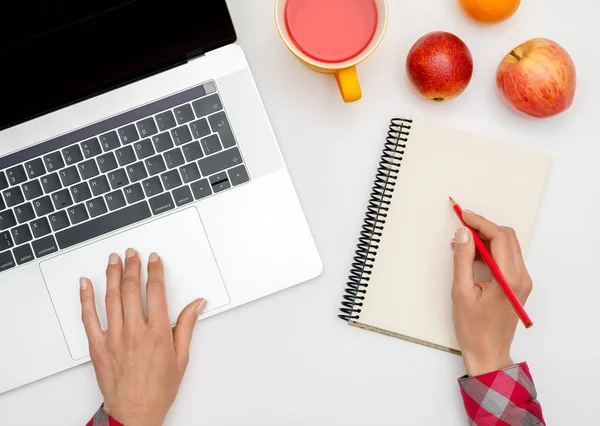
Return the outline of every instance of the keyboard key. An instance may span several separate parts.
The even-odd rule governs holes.
[[[81,145],[85,158],[88,159],[96,156],[102,153],[102,150],[99,142],[97,138],[92,138],[92,139],[82,142]]]
[[[29,226],[25,224],[11,230],[12,237],[15,245],[20,245],[28,242],[33,239]]]
[[[0,211],[5,210],[6,208],[6,206],[3,198],[0,195]]]
[[[5,251],[7,252],[0,253],[0,272],[4,271],[16,266],[13,258],[13,254],[9,251]]]
[[[155,148],[158,153],[171,149],[174,146],[172,138],[168,132],[164,132],[153,137],[152,139]]]
[[[194,199],[190,189],[187,185],[176,189],[172,192],[175,202],[177,206],[182,206],[191,202],[195,200]]]
[[[90,188],[94,196],[101,195],[110,191],[110,187],[106,177],[103,175],[101,175],[89,181]]]
[[[181,145],[188,142],[189,142],[193,139],[188,126],[184,125],[175,129],[171,130],[171,134],[176,145]]]
[[[191,189],[193,193],[196,200],[204,198],[212,194],[211,187],[207,179],[203,179],[198,181],[191,184]]]
[[[9,185],[6,177],[4,172],[0,171],[0,190],[6,189]]]
[[[168,172],[161,175],[161,179],[165,190],[169,191],[170,190],[178,187],[182,185],[181,179],[177,170],[172,170]]]
[[[77,171],[77,166],[72,166],[67,168],[60,171],[59,174],[62,184],[65,187],[70,186],[81,181],[81,180]]]
[[[138,159],[142,160],[146,158],[155,154],[154,148],[150,139],[145,139],[135,143],[134,146]],[[168,132],[166,135],[168,136]]]
[[[249,177],[246,169],[244,165],[239,166],[229,170],[228,173],[230,181],[233,186],[239,185],[249,181]]]
[[[202,159],[198,161],[201,171],[204,176],[207,176],[242,163],[242,159],[238,148],[235,147],[228,150],[222,151],[216,154]]]
[[[12,227],[16,225],[17,223],[15,216],[12,210],[8,210],[0,212],[0,230],[3,231]]]
[[[56,234],[56,236],[59,246],[64,249],[88,240],[108,233],[151,217],[151,213],[147,202],[142,202],[127,207],[118,211],[100,217],[70,228]]]
[[[62,209],[69,206],[73,204],[72,198],[68,189],[64,189],[51,194],[52,200],[54,204],[56,210]]]
[[[25,245],[18,247],[13,250],[13,253],[17,263],[20,265],[26,263],[35,259],[33,252],[29,244],[25,244]]]
[[[28,222],[36,217],[34,210],[31,203],[26,203],[18,206],[14,209],[15,215],[18,222],[21,223]]]
[[[119,169],[109,173],[107,176],[112,189],[117,189],[129,184],[129,181],[126,174],[125,169]]]
[[[139,140],[139,136],[138,133],[134,124],[129,125],[119,129],[118,131],[122,144],[129,144],[138,140]]]
[[[136,182],[136,184],[131,185],[124,189],[125,196],[129,204],[133,204],[145,198],[143,191],[143,190],[140,184]]]
[[[129,166],[126,168],[129,179],[131,183],[144,179],[148,176],[145,168],[143,162],[139,162]]]
[[[11,185],[16,185],[25,182],[28,178],[24,168],[22,165],[19,165],[7,170],[6,173],[8,180]]]
[[[56,242],[53,236],[51,235],[41,239],[32,241],[32,247],[34,252],[37,258],[39,258],[55,253],[58,249]]]
[[[213,131],[218,133],[223,146],[226,149],[235,146],[236,142],[229,123],[226,116],[224,112],[220,112],[208,118],[210,124]]]
[[[39,177],[45,174],[46,172],[42,159],[38,158],[25,163],[25,168],[28,178],[31,179]]]
[[[221,143],[220,145],[219,137],[215,134],[201,140],[202,147],[204,152],[208,155],[213,154],[217,152],[222,150]]]
[[[209,135],[211,132],[209,125],[205,117],[201,119],[189,124],[192,134],[195,140],[205,136]]]
[[[142,138],[150,136],[159,132],[153,118],[149,117],[143,120],[142,120],[137,123],[137,127],[139,135],[141,135]]]
[[[30,225],[34,238],[39,238],[48,234],[51,232],[50,225],[47,218],[43,217],[31,222]]]
[[[6,206],[9,208],[24,202],[24,197],[20,187],[15,187],[5,190],[3,193]]]
[[[195,141],[188,144],[182,146],[183,154],[187,162],[195,161],[203,157],[203,153],[199,142]]]
[[[164,172],[166,170],[166,166],[162,156],[158,155],[145,160],[146,167],[150,176],[156,175],[156,174]]]
[[[58,170],[65,166],[63,159],[60,152],[54,152],[43,157],[44,162],[49,173]]]
[[[106,152],[113,150],[121,146],[119,139],[115,130],[100,136],[99,138],[102,148]]]
[[[185,104],[173,109],[178,124],[182,124],[186,123],[195,119],[194,112],[189,104]]]
[[[75,225],[89,219],[89,217],[85,207],[82,203],[74,206],[67,209],[68,216],[72,225]]]
[[[150,207],[154,215],[157,215],[176,208],[170,193],[164,193],[164,194],[157,196],[153,198],[149,199]]]
[[[69,221],[67,215],[64,211],[60,211],[49,215],[49,220],[52,228],[55,232],[65,228],[69,225]]]
[[[80,203],[92,197],[92,195],[87,182],[82,182],[70,188],[71,194],[73,199],[75,203]]]
[[[65,161],[67,166],[73,165],[73,164],[81,162],[83,159],[83,155],[81,149],[79,145],[74,145],[69,147],[62,150],[63,157]]]
[[[124,207],[126,203],[125,199],[121,190],[120,190],[107,194],[105,197],[106,203],[108,207],[111,211]]]
[[[164,158],[166,164],[169,169],[183,165],[185,162],[181,149],[176,148],[163,154]]]
[[[106,173],[119,167],[113,153],[110,152],[98,157],[96,160],[98,164],[101,173]]]
[[[151,197],[155,195],[159,194],[164,191],[163,190],[159,177],[156,176],[148,179],[142,182],[142,186],[144,189],[145,193],[147,197]]]
[[[0,251],[3,251],[12,248],[14,245],[12,240],[10,231],[5,231],[1,233],[0,234]]]
[[[62,188],[60,180],[57,173],[52,173],[52,174],[45,176],[41,178],[41,183],[45,193],[47,194],[53,192]]]
[[[156,121],[158,125],[158,129],[161,131],[164,131],[172,128],[176,126],[176,122],[172,112],[169,110],[164,112],[157,115],[156,116]]]
[[[50,196],[45,196],[38,199],[33,202],[34,208],[38,217],[40,216],[44,216],[54,211],[54,207],[50,198]]]
[[[213,94],[215,95],[208,96],[198,100],[192,103],[192,105],[197,117],[202,117],[209,114],[219,111],[223,108],[220,100],[218,94]]]
[[[209,180],[212,187],[213,192],[216,193],[220,192],[231,187],[228,176],[226,172],[222,172],[217,174],[210,177]]]
[[[103,214],[107,212],[108,210],[104,200],[101,196],[97,198],[93,199],[86,202],[86,205],[90,215],[93,218]]]
[[[131,146],[126,146],[116,151],[117,160],[118,160],[120,166],[122,167],[132,163],[136,161],[136,157],[134,152]]]
[[[22,190],[24,195],[27,200],[31,200],[39,197],[43,195],[43,191],[39,181],[37,180],[33,180],[22,185]]]
[[[95,159],[91,159],[77,165],[82,179],[86,180],[96,176],[100,173],[97,165]]]
[[[182,166],[179,170],[182,178],[185,183],[189,183],[201,178],[200,172],[196,163],[191,163],[184,166]]]

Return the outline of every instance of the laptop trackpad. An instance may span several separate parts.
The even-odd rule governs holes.
[[[44,262],[40,266],[52,301],[73,360],[89,356],[88,343],[81,320],[79,293],[79,278],[83,276],[90,278],[94,286],[97,311],[104,330],[107,326],[105,303],[105,273],[109,253],[116,252],[123,257],[127,248],[132,247],[139,251],[142,262],[142,295],[145,311],[145,286],[147,274],[146,269],[147,257],[154,250],[162,257],[165,269],[165,279],[169,316],[171,323],[175,323],[180,312],[187,304],[200,297],[206,298],[207,302],[205,313],[228,304],[230,300],[197,210],[193,207],[185,210],[107,238]]]

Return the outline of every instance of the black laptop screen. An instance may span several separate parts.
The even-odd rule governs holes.
[[[0,130],[152,74],[183,63],[190,57],[235,41],[235,32],[224,0],[84,0],[34,1],[21,0],[8,2],[2,13],[0,28]]]

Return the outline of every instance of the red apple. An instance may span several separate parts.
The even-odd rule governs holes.
[[[496,81],[500,91],[507,103],[517,110],[531,116],[543,118],[556,115],[568,109],[573,103],[576,86],[576,72],[574,64],[568,52],[558,44],[550,40],[537,38],[526,42],[511,51],[502,61],[498,67]]]
[[[453,34],[446,32],[432,32],[420,38],[411,49],[407,58],[406,67],[409,78],[413,86],[423,97],[439,102],[451,99],[461,94],[469,84],[473,73],[473,59],[470,51],[464,42]]]

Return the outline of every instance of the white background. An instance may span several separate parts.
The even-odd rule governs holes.
[[[240,41],[246,52],[326,267],[321,278],[199,323],[194,338],[191,361],[178,398],[169,415],[166,425],[466,425],[466,420],[456,380],[464,371],[459,357],[350,327],[336,318],[341,297],[389,119],[396,116],[421,116],[552,153],[555,159],[528,260],[535,288],[527,309],[537,325],[527,332],[520,327],[513,350],[515,361],[529,361],[549,425],[597,425],[598,385],[600,381],[600,281],[598,277],[600,224],[600,140],[599,132],[600,68],[598,9],[596,0],[525,0],[517,14],[508,23],[487,27],[470,22],[454,0],[390,0],[390,26],[382,45],[359,69],[364,97],[358,104],[344,105],[332,77],[309,72],[283,47],[273,25],[273,0],[228,0]],[[556,118],[538,121],[518,115],[503,104],[494,87],[495,67],[509,50],[528,39],[543,36],[559,41],[571,54],[578,68],[578,90],[572,110]],[[83,425],[102,402],[90,363],[0,396],[0,425]],[[471,48],[475,62],[474,80],[459,99],[443,104],[428,103],[412,93],[405,76],[404,60],[415,39],[433,30],[448,30],[460,36]]]

